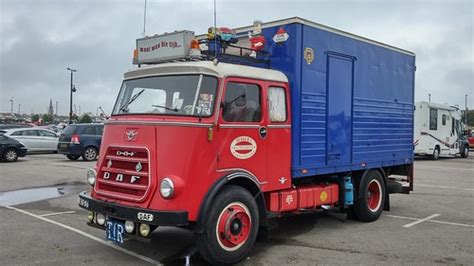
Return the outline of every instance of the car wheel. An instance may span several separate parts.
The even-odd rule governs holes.
[[[202,257],[212,264],[222,265],[223,264],[234,264],[246,257],[252,248],[256,240],[259,224],[258,208],[254,198],[246,189],[238,186],[231,185],[224,188],[224,190],[217,195],[205,216],[204,232],[196,232],[195,236],[197,248]]]
[[[353,210],[356,217],[360,220],[366,222],[371,222],[377,220],[380,216],[383,211],[384,206],[385,202],[386,191],[385,184],[384,180],[382,176],[379,172],[375,170],[371,170],[363,175],[358,185],[357,190],[357,197],[354,203]]]
[[[78,155],[66,155],[66,157],[70,160],[74,161],[78,159],[80,156]]]
[[[467,145],[465,145],[461,154],[461,155],[463,158],[467,158],[469,155],[469,146]]]
[[[83,152],[82,157],[84,161],[92,161],[97,159],[98,153],[97,149],[94,147],[87,147]]]
[[[440,148],[437,146],[436,146],[431,157],[433,161],[434,160],[438,160],[440,156]]]
[[[11,149],[7,149],[3,154],[2,159],[7,162],[14,162],[18,160],[19,154],[17,150],[12,148]]]

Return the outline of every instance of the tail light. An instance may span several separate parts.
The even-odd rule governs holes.
[[[70,143],[71,141],[71,144],[80,144],[80,136],[78,135],[72,135],[71,139]]]

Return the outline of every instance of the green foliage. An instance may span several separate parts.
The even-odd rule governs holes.
[[[467,115],[467,125],[471,127],[474,127],[474,110],[468,110]],[[464,124],[465,120],[465,113],[464,111],[462,115],[462,120],[461,120]]]
[[[53,117],[49,114],[43,114],[42,118],[43,122],[43,124],[48,124],[52,122],[53,121]]]
[[[84,114],[80,117],[79,122],[80,123],[92,123],[92,119],[88,114]]]
[[[40,118],[39,114],[34,114],[31,116],[31,120],[33,123],[38,122]]]

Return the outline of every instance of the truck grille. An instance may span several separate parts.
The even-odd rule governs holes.
[[[95,187],[97,193],[110,197],[124,200],[135,201],[143,201],[149,188],[150,178],[149,154],[147,150],[142,148],[116,147],[109,147],[105,157],[97,172],[97,183]]]

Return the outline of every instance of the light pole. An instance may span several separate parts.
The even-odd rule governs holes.
[[[467,126],[468,118],[467,120],[468,113],[467,102],[468,94],[465,94],[465,126]]]
[[[431,93],[428,94],[429,98],[429,103],[431,103]]]
[[[10,101],[11,105],[11,114],[13,117],[14,112],[13,111],[13,105],[14,101],[12,96],[9,101]]]
[[[72,112],[73,100],[73,93],[77,91],[76,90],[73,84],[73,73],[77,71],[78,70],[72,69],[68,67],[67,70],[70,71],[71,75],[70,82],[70,105],[69,120],[69,124],[72,124],[72,118],[73,110]]]

